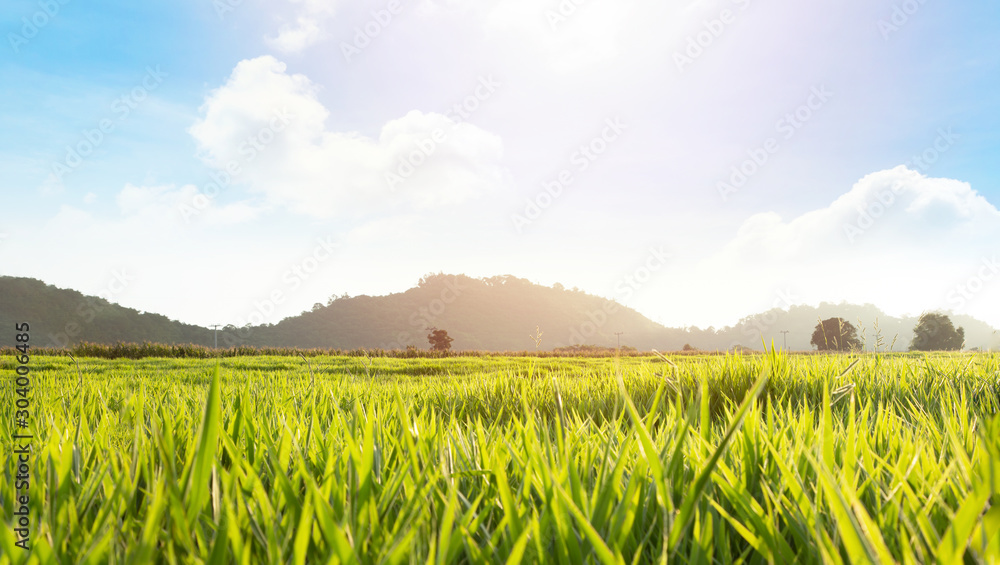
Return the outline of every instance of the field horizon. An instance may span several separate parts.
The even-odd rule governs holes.
[[[121,306],[100,296],[89,296],[32,279],[0,276],[0,325],[29,318],[42,332],[38,347],[78,347],[82,343],[116,344],[120,342],[133,343],[195,344],[226,349],[248,347],[262,349],[286,348],[356,350],[428,349],[427,335],[430,327],[445,329],[454,340],[452,349],[470,351],[564,350],[578,345],[605,348],[622,346],[637,349],[725,351],[740,348],[760,350],[772,342],[796,352],[814,349],[810,338],[819,320],[838,316],[855,327],[862,347],[907,351],[920,319],[916,316],[891,316],[872,304],[824,303],[814,306],[786,302],[745,317],[733,325],[719,328],[667,327],[614,300],[558,285],[546,286],[508,275],[476,279],[462,275],[426,275],[414,288],[381,296],[334,296],[302,313],[270,323],[260,323],[274,308],[269,302],[258,302],[249,310],[256,325],[220,324],[214,329],[176,322],[162,315]],[[1000,332],[977,318],[945,312],[965,332],[963,349],[1000,350]],[[537,344],[530,337],[537,330],[544,334]]]
[[[694,563],[771,562],[992,562],[1000,557],[1000,505],[1000,353],[790,355],[773,349],[765,353],[594,358],[455,357],[403,359],[356,356],[249,356],[214,359],[114,359],[37,355],[31,359],[35,418],[49,424],[35,430],[30,512],[39,517],[29,553],[19,553],[9,531],[0,533],[0,563],[148,561],[154,557],[215,562],[449,563],[652,562],[663,558]],[[6,419],[0,428],[7,453],[14,433]],[[3,482],[0,497],[9,509],[12,482]],[[13,392],[3,389],[2,405],[13,405]],[[0,371],[14,367],[5,355]]]

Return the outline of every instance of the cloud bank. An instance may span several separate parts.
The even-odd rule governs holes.
[[[1000,326],[1000,267],[1000,211],[967,183],[951,179],[929,177],[903,166],[867,175],[827,206],[786,220],[772,211],[748,217],[723,248],[703,259],[693,258],[690,265],[663,280],[663,288],[670,287],[672,295],[697,297],[697,301],[649,298],[643,309],[671,311],[695,318],[699,309],[731,314],[717,317],[718,325],[733,323],[735,313],[824,302],[874,303],[895,316],[939,309],[972,315]]]
[[[468,123],[459,123],[443,115],[415,110],[384,124],[376,138],[358,132],[331,130],[326,123],[331,112],[319,101],[319,88],[303,74],[289,74],[285,64],[269,56],[240,61],[225,84],[210,93],[201,109],[202,117],[188,130],[198,144],[203,161],[250,193],[264,196],[270,203],[303,215],[328,218],[347,213],[364,212],[393,205],[424,209],[461,203],[502,185],[503,143],[499,137]]]

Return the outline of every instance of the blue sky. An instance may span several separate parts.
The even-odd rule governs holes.
[[[443,0],[396,2],[187,0],[144,3],[16,0],[4,4],[0,53],[0,184],[7,211],[0,226],[0,272],[107,296],[122,304],[194,323],[277,322],[335,294],[380,294],[405,290],[426,273],[511,274],[549,285],[557,282],[621,301],[668,325],[722,326],[766,307],[825,301],[872,302],[897,315],[939,308],[974,314],[1000,328],[1000,276],[991,271],[1000,229],[998,168],[1000,65],[1000,6],[990,2],[850,1],[817,5],[787,0],[731,0],[666,3],[643,0],[513,0],[474,3]],[[130,284],[111,294],[108,283],[124,270]],[[68,148],[88,150],[77,166],[67,166]],[[272,309],[264,303],[278,289],[287,297]]]

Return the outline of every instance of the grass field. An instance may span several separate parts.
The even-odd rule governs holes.
[[[772,352],[766,355],[622,359],[494,358],[403,359],[332,357],[296,357],[232,357],[220,361],[176,359],[80,360],[82,378],[69,357],[32,357],[30,498],[31,551],[14,546],[15,461],[14,378],[5,378],[0,398],[0,446],[2,450],[0,563],[655,563],[1000,563],[1000,354],[787,356]],[[0,360],[2,374],[14,376],[14,359]]]

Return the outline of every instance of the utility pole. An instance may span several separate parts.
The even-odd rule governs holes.
[[[782,330],[781,332],[783,335],[783,339],[784,349],[787,353],[787,334],[790,332],[787,330]]]
[[[615,334],[617,338],[617,344],[616,355],[620,355],[620,336],[624,334],[624,332],[615,332]]]
[[[218,349],[217,331],[220,326],[219,324],[213,324],[215,325],[210,325],[209,328],[213,328],[215,331],[215,337],[214,342],[215,340],[214,349]]]

